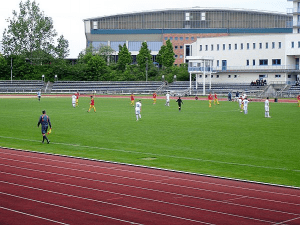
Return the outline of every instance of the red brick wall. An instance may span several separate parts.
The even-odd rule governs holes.
[[[184,63],[184,44],[189,44],[195,42],[196,42],[197,38],[217,37],[225,36],[229,36],[229,34],[225,33],[213,33],[205,34],[201,33],[197,34],[189,34],[175,33],[173,34],[164,34],[163,36],[164,46],[166,43],[166,38],[168,39],[172,38],[171,42],[172,42],[174,52],[177,57],[174,64],[175,64],[179,65]],[[195,39],[193,40],[192,41],[192,36]],[[175,49],[175,46],[177,46],[177,49]],[[177,40],[174,39],[177,37]],[[182,46],[182,48],[179,47]],[[182,58],[179,57],[182,56]],[[183,40],[180,39],[182,38]],[[187,39],[188,37],[188,41]]]

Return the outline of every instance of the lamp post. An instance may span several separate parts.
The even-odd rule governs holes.
[[[148,75],[148,58],[146,56],[146,81],[147,83]]]
[[[11,84],[12,82],[12,71],[13,67],[12,62],[12,55],[11,58]]]

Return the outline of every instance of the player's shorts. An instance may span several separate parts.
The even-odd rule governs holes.
[[[140,114],[140,108],[136,108],[135,111],[135,112],[137,115]]]
[[[268,112],[269,111],[269,107],[265,107],[265,111]]]
[[[48,129],[48,126],[42,126],[41,129],[42,134],[46,134]]]

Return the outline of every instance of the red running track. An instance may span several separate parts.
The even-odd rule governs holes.
[[[223,224],[237,225],[248,224],[275,224],[293,225],[300,224],[300,190],[298,189],[215,178],[204,176],[133,166],[46,154],[36,153],[25,151],[0,148],[0,225],[11,224],[15,225],[22,224],[38,225],[59,224],[159,224]]]

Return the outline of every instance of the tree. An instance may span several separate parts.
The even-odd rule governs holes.
[[[31,2],[28,0],[24,3],[20,2],[19,5],[20,11],[18,14],[14,9],[13,14],[13,18],[8,18],[7,21],[9,23],[8,28],[4,30],[2,39],[4,54],[7,55],[11,55],[11,54],[24,56],[32,62],[37,63],[43,62],[45,60],[49,60],[49,57],[59,57],[59,58],[67,56],[69,51],[68,48],[68,41],[61,36],[58,40],[58,44],[56,47],[54,38],[58,35],[53,27],[53,22],[51,17],[46,17],[42,11],[40,11],[39,5],[35,1]]]
[[[175,61],[175,53],[174,53],[172,44],[170,40],[167,40],[166,45],[163,45],[160,50],[156,59],[157,62],[161,65],[168,68],[172,67]]]
[[[146,70],[146,66],[152,64],[152,59],[151,50],[148,49],[147,42],[143,42],[140,50],[138,55],[137,56],[137,62],[141,70],[144,71]]]
[[[125,43],[123,46],[123,48],[120,44],[119,46],[118,63],[117,61],[118,68],[119,70],[124,71],[125,71],[127,65],[130,65],[132,63],[132,59],[131,54],[128,49]]]
[[[106,63],[102,57],[98,55],[93,55],[89,60],[87,64],[88,64],[89,78],[89,80],[105,80],[106,64]]]

